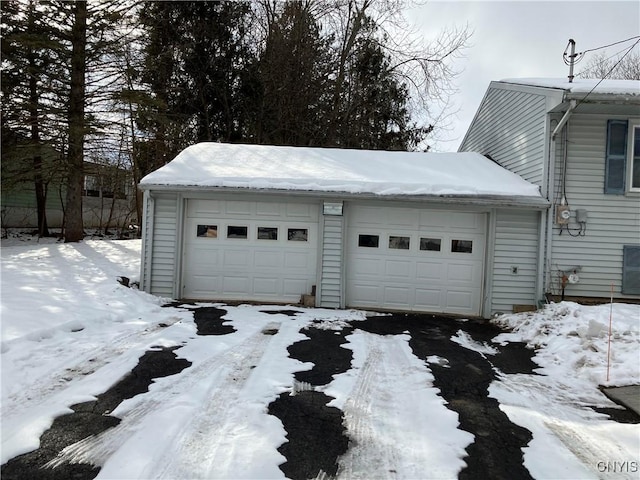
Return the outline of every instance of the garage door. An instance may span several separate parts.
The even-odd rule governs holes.
[[[348,306],[357,307],[425,311],[472,315],[480,315],[482,295],[483,267],[485,246],[485,214],[470,212],[427,210],[407,208],[375,207],[351,205],[348,214],[346,285],[346,300]]]
[[[317,205],[302,203],[234,201],[189,199],[187,203],[183,248],[183,298],[194,299],[275,301],[282,302],[299,302],[301,294],[309,293],[316,280],[319,210]]]

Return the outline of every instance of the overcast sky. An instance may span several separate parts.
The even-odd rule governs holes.
[[[410,17],[428,37],[441,29],[454,26],[463,27],[468,24],[473,33],[465,58],[457,61],[455,65],[464,70],[456,82],[459,92],[454,101],[460,109],[456,118],[452,118],[452,131],[446,134],[450,141],[438,141],[434,147],[434,151],[456,151],[485,93],[490,81],[511,78],[545,77],[566,78],[569,71],[563,60],[562,55],[570,38],[575,39],[577,52],[595,48],[640,35],[640,4],[639,0],[598,2],[594,1],[564,1],[560,2],[524,1],[505,1],[495,2],[481,1],[463,2],[451,0],[445,0],[429,2],[411,11]],[[611,55],[631,46],[633,41],[605,49]],[[574,70],[577,74],[596,52],[587,54]],[[640,45],[636,45],[634,52],[640,52]]]

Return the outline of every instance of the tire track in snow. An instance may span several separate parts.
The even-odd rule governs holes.
[[[191,415],[195,409],[189,408],[183,422],[173,421],[174,431],[162,431],[164,443],[171,446],[171,451],[153,449],[153,460],[142,466],[140,472],[130,472],[133,478],[208,478],[217,451],[224,436],[222,432],[234,418],[233,411],[237,406],[238,395],[250,376],[253,366],[258,364],[272,336],[262,333],[267,329],[280,329],[280,323],[272,322],[260,331],[237,343],[231,343],[223,350],[202,362],[189,368],[174,378],[166,378],[172,384],[132,399],[137,404],[123,414],[119,425],[94,437],[90,437],[66,448],[52,465],[68,462],[102,465],[143,428],[143,423],[148,422],[153,415],[184,403],[190,392],[200,392],[189,400],[197,403],[203,396],[205,401],[196,416]]]
[[[184,319],[177,316],[173,316],[162,323],[149,326],[142,330],[121,334],[109,340],[108,343],[96,349],[92,342],[87,342],[86,346],[79,342],[73,344],[74,354],[72,364],[61,363],[64,370],[58,369],[35,378],[31,383],[26,385],[22,384],[21,389],[8,395],[0,408],[0,416],[4,419],[19,416],[40,406],[50,404],[54,395],[67,388],[72,382],[88,376],[109,363],[115,358],[130,350],[134,346],[140,346],[141,339],[148,337]],[[78,352],[81,348],[85,351]]]
[[[358,379],[354,388],[343,408],[346,428],[350,443],[349,449],[339,461],[338,478],[347,478],[351,479],[364,478],[370,478],[372,471],[389,478],[395,478],[394,466],[398,464],[398,456],[394,449],[383,440],[372,421],[375,415],[377,391],[375,384],[388,377],[384,364],[384,354],[382,350],[382,342],[374,341],[374,334],[362,333],[365,337],[367,350],[367,356],[359,372]]]

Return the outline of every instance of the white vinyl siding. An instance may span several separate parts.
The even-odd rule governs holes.
[[[575,220],[575,209],[585,209],[588,215],[585,236],[571,237],[565,228],[561,235],[558,224],[553,227],[553,253],[550,265],[551,280],[547,290],[560,295],[559,271],[580,266],[579,283],[566,285],[565,294],[569,296],[583,296],[606,297],[610,295],[612,281],[614,285],[614,295],[622,297],[623,245],[636,244],[640,241],[640,193],[628,192],[623,195],[608,195],[604,193],[607,125],[610,116],[573,114],[568,124],[568,132],[566,176],[566,198],[572,212],[569,227],[574,234],[578,226]],[[562,167],[562,141],[558,141],[556,155],[556,199],[562,190],[560,182]]]
[[[496,162],[530,182],[541,186],[543,181],[545,153],[546,105],[547,99],[545,95],[507,89],[492,87],[488,91],[461,146],[459,151],[471,151],[490,156]]]
[[[535,297],[537,274],[537,265],[539,230],[539,212],[519,210],[498,210],[496,214],[496,225],[494,245],[493,284],[491,303],[491,312],[511,312],[514,304],[536,305],[537,301]]]
[[[150,270],[149,293],[165,297],[174,297],[174,292],[177,246],[177,225],[178,203],[176,195],[163,195],[154,197],[151,255],[152,261]]]
[[[319,294],[320,296],[318,305],[326,308],[340,308],[343,306],[342,295],[343,287],[342,283],[343,273],[343,242],[344,220],[344,216],[324,216],[324,223],[322,245],[322,253],[321,276]]]

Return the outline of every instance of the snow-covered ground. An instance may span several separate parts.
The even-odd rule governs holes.
[[[221,336],[198,337],[190,310],[161,307],[167,301],[118,284],[119,275],[137,279],[141,241],[90,240],[77,244],[13,242],[14,246],[3,245],[1,278],[2,462],[38,447],[40,436],[58,415],[70,412],[69,405],[94,399],[130,371],[144,352],[158,346],[181,346],[175,353],[193,364],[176,375],[156,379],[147,392],[122,402],[111,414],[122,419],[118,426],[66,448],[61,460],[89,462],[103,467],[98,478],[284,478],[277,466],[286,460],[276,449],[287,440],[281,421],[267,413],[267,406],[282,393],[294,390],[294,372],[312,367],[288,357],[287,346],[305,338],[299,331],[314,322],[332,330],[365,318],[365,312],[294,308],[301,313],[293,317],[263,313],[278,306],[226,306],[226,319],[237,331]],[[618,424],[590,407],[614,407],[596,388],[606,383],[609,318],[612,322],[610,385],[640,384],[640,306],[619,304],[589,307],[563,302],[534,313],[502,316],[496,321],[514,330],[493,340],[497,343],[523,341],[536,348],[540,375],[500,374],[489,390],[511,420],[533,432],[533,439],[524,450],[525,465],[535,478],[608,478],[615,467],[617,478],[638,478],[640,446],[640,426],[632,424]],[[348,434],[355,442],[341,461],[339,476],[346,478],[375,478],[382,471],[395,471],[395,478],[453,478],[464,466],[465,449],[473,440],[473,435],[459,429],[457,413],[450,411],[434,386],[429,364],[414,356],[405,335],[381,336],[355,329],[344,346],[353,351],[352,368],[321,389],[335,399],[330,404],[343,410]],[[453,340],[488,357],[496,353],[495,345],[479,344],[461,333]],[[263,335],[264,330],[277,330],[277,335]]]

